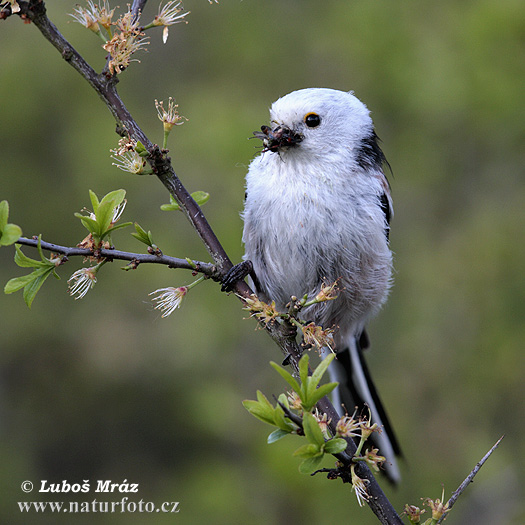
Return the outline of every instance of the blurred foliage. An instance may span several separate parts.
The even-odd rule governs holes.
[[[190,191],[205,190],[212,195],[204,212],[233,260],[241,260],[243,177],[256,149],[250,133],[268,121],[267,109],[277,97],[299,88],[315,86],[351,89],[369,106],[393,172],[391,179],[396,212],[391,237],[396,260],[396,282],[389,303],[370,329],[372,340],[369,363],[398,432],[406,460],[401,487],[386,490],[398,510],[424,496],[440,497],[442,483],[450,494],[502,433],[506,438],[458,503],[446,523],[506,524],[525,521],[523,512],[525,284],[523,143],[525,138],[524,71],[525,4],[521,0],[318,2],[311,0],[221,1],[187,0],[188,23],[172,27],[167,45],[162,44],[161,31],[152,32],[149,51],[120,76],[120,94],[151,140],[162,142],[162,129],[153,102],[174,96],[188,122],[172,131],[169,144],[175,169]],[[160,287],[190,283],[190,273],[146,266],[124,274],[117,263],[104,266],[95,289],[79,302],[66,295],[66,280],[81,263],[77,259],[60,268],[62,281],[48,280],[29,311],[19,294],[0,296],[0,478],[2,523],[300,523],[325,524],[352,520],[366,525],[377,522],[368,509],[359,509],[349,486],[299,474],[294,439],[266,445],[266,431],[240,404],[259,388],[278,395],[285,386],[267,364],[280,357],[277,348],[243,316],[239,302],[208,282],[191,291],[180,310],[164,321],[148,300],[148,293]],[[163,187],[153,178],[128,176],[112,166],[109,151],[118,144],[111,115],[93,92],[33,27],[14,17],[0,23],[0,134],[2,138],[0,198],[10,201],[10,221],[20,225],[26,235],[43,234],[43,240],[74,246],[84,235],[73,214],[88,205],[87,189],[102,195],[120,186],[127,189],[128,204],[122,220],[138,221],[166,254],[208,260],[205,250],[181,214],[165,214],[158,207],[168,200]],[[138,496],[148,502],[181,501],[179,515],[103,514],[26,516],[19,513],[16,500],[93,500],[69,495],[23,494],[20,483],[44,479],[53,482],[107,479],[140,483]],[[48,1],[50,19],[98,71],[105,58],[97,37],[69,20],[74,1]],[[0,249],[1,284],[22,272],[13,263],[14,248]],[[138,252],[142,246],[124,231],[117,239],[119,248]],[[147,18],[156,14],[157,4],[147,5]],[[120,501],[121,494],[99,498]]]

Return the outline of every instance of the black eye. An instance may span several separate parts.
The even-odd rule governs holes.
[[[321,121],[321,119],[319,115],[315,113],[309,113],[304,117],[304,121],[307,126],[311,128],[314,128],[320,125]]]

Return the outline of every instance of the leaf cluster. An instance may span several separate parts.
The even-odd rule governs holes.
[[[14,224],[8,223],[9,207],[8,201],[4,200],[0,202],[0,246],[7,246],[15,243],[19,238],[22,234],[22,231],[20,227]]]
[[[192,197],[199,206],[201,206],[207,202],[210,198],[210,194],[206,192],[202,191],[198,191],[191,193]],[[170,195],[170,204],[164,204],[160,207],[162,211],[181,211],[181,208],[172,195]]]
[[[75,216],[80,219],[83,225],[91,234],[96,245],[100,247],[103,240],[116,230],[129,226],[133,222],[122,223],[115,226],[115,210],[123,204],[126,192],[122,189],[111,192],[104,196],[100,201],[94,192],[89,190],[90,199],[93,209],[93,213],[88,216],[83,215],[77,212]]]
[[[15,263],[21,267],[34,268],[33,272],[27,275],[10,279],[6,284],[4,290],[5,294],[11,294],[23,288],[23,297],[28,307],[30,307],[37,293],[47,278],[52,274],[55,278],[60,279],[56,271],[56,266],[62,263],[60,258],[46,258],[43,254],[41,246],[41,236],[38,237],[38,251],[40,256],[40,260],[33,259],[26,256],[22,251],[19,245],[15,245],[16,251],[14,259]]]
[[[343,452],[346,448],[347,444],[346,440],[339,438],[326,439],[317,419],[312,413],[318,401],[333,390],[337,385],[336,381],[319,386],[321,380],[329,365],[335,356],[331,354],[321,362],[311,375],[308,374],[309,357],[306,353],[299,362],[299,372],[300,382],[293,377],[289,372],[272,361],[272,366],[292,388],[300,400],[300,415],[293,414],[287,397],[281,393],[275,408],[261,392],[257,390],[257,401],[247,400],[243,402],[244,407],[255,417],[266,423],[278,427],[268,437],[268,443],[272,443],[283,437],[292,433],[303,434],[309,442],[295,451],[294,455],[304,459],[299,468],[300,472],[307,474],[312,473],[319,465],[325,454],[337,454]]]

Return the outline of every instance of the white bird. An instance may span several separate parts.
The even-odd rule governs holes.
[[[385,302],[392,280],[392,254],[389,247],[389,223],[393,213],[389,185],[383,171],[384,159],[368,108],[351,93],[317,87],[295,91],[277,100],[270,109],[271,127],[265,126],[253,134],[264,141],[264,150],[251,163],[247,174],[243,240],[245,247],[245,261],[251,261],[250,271],[257,292],[262,300],[275,301],[278,309],[284,310],[291,297],[315,296],[324,284],[337,283],[338,299],[313,305],[301,311],[301,317],[325,328],[335,328],[335,350],[337,357],[329,367],[331,378],[340,384],[333,397],[334,405],[341,415],[353,413],[355,407],[366,414],[365,405],[369,406],[372,421],[383,427],[383,432],[374,434],[379,453],[387,458],[385,465],[386,474],[394,483],[401,478],[395,456],[400,454],[399,447],[369,374],[362,352],[369,344],[364,327]]]

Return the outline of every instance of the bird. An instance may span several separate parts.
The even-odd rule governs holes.
[[[265,125],[253,135],[263,141],[263,149],[250,163],[246,177],[246,194],[243,213],[244,269],[250,273],[255,290],[262,301],[274,301],[277,309],[285,311],[292,297],[315,296],[326,284],[337,283],[337,298],[311,305],[300,312],[303,318],[325,328],[334,328],[334,349],[323,349],[323,355],[333,350],[337,356],[328,368],[331,380],[340,383],[332,395],[334,406],[341,416],[357,411],[369,411],[372,422],[382,428],[382,432],[373,434],[374,443],[385,458],[384,471],[389,480],[396,483],[401,479],[396,457],[401,455],[399,444],[370,375],[363,353],[369,344],[366,327],[385,302],[392,284],[393,258],[389,243],[390,223],[393,213],[390,186],[384,172],[388,164],[382,151],[369,110],[353,93],[329,88],[306,88],[291,92],[273,103],[270,110],[270,126]]]

